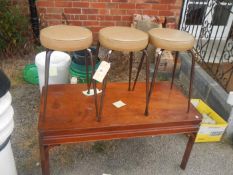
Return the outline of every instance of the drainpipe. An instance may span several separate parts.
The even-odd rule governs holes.
[[[28,0],[30,13],[31,22],[31,26],[33,31],[34,37],[38,42],[39,39],[39,19],[38,17],[36,4],[35,1],[37,0]]]
[[[231,107],[232,108],[230,114],[228,121],[227,134],[227,136],[229,136],[233,142],[233,91],[231,91],[228,96],[227,101],[227,102]]]

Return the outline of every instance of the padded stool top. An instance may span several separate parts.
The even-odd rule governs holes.
[[[99,31],[99,41],[102,46],[112,50],[118,51],[129,52],[138,51],[142,50],[147,47],[149,38],[148,34],[144,32],[134,28],[128,27],[124,27],[114,26],[112,27],[108,27],[104,28]]]
[[[52,50],[61,51],[76,51],[83,50],[87,48],[92,44],[93,38],[92,33],[89,29],[82,27],[77,26],[59,25],[54,25],[56,26],[52,26],[42,29],[40,32],[40,39],[41,43],[44,47]]]
[[[150,43],[154,45],[157,49],[158,48],[164,49],[170,51],[185,51],[190,50],[193,48],[195,40],[193,36],[190,34],[186,32],[181,31],[174,29],[158,28],[154,28],[149,31],[150,39]]]

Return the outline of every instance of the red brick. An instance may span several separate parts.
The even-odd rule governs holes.
[[[110,12],[110,14],[115,15],[122,15],[126,14],[126,10],[115,9],[111,9]]]
[[[112,0],[112,2],[127,2],[127,0]]]
[[[118,21],[116,20],[121,20],[123,18],[120,16],[112,16],[112,19]]]
[[[83,21],[83,25],[86,26],[98,26],[99,24],[99,22],[97,21]]]
[[[122,9],[134,9],[135,7],[135,3],[121,3],[120,5],[119,3],[119,8]]]
[[[97,16],[95,15],[88,15],[88,20],[96,20],[97,18]]]
[[[98,10],[96,9],[82,9],[82,14],[98,14]]]
[[[90,3],[90,7],[95,8],[106,8],[106,4],[104,3]]]
[[[38,1],[37,4],[38,7],[54,7],[54,2],[52,1]]]
[[[69,21],[70,25],[82,26],[83,25],[82,21]]]
[[[122,16],[122,20],[125,21],[132,21],[133,20],[133,16],[131,15],[129,16]]]
[[[155,10],[145,10],[144,9],[143,14],[148,15],[158,15],[159,13],[159,11]]]
[[[110,13],[110,9],[99,9],[98,12],[98,14],[105,15],[109,15]]]
[[[98,0],[98,2],[111,2],[111,0]]]
[[[111,16],[105,16],[105,18],[103,19],[108,20],[113,20],[113,17]]]
[[[136,4],[136,9],[151,9],[152,8],[152,4],[147,3],[149,4],[142,3],[144,4]]]
[[[55,7],[72,7],[72,1],[55,1]]]
[[[79,15],[79,19],[82,20],[87,20],[88,18],[88,16],[86,15]]]
[[[48,21],[47,25],[48,23],[48,27],[49,26],[62,24],[62,21]]]
[[[66,17],[68,21],[73,20],[79,20],[79,18],[80,20],[79,15],[74,15],[70,14],[70,15],[65,14]]]
[[[118,8],[119,7],[119,3],[106,3],[106,8]]]
[[[115,26],[115,23],[114,22],[106,21],[100,21],[99,25],[104,27],[111,26]]]
[[[57,8],[47,8],[46,12],[49,13],[62,13],[63,12],[63,8],[59,8],[55,7]]]
[[[133,10],[127,10],[127,15],[141,14],[142,12],[142,10],[135,9]]]
[[[64,11],[64,13],[71,14],[80,14],[81,13],[81,9],[75,8],[65,8]]]
[[[171,11],[159,11],[159,15],[164,16],[172,16],[173,14],[173,12]]]
[[[152,7],[152,9],[159,10],[168,10],[168,5],[166,4],[153,4]]]
[[[106,16],[104,15],[97,15],[97,20],[104,20]]]
[[[61,14],[46,14],[45,17],[45,19],[52,20],[54,19],[59,20],[63,17],[62,16]]]
[[[130,26],[132,22],[121,21],[117,21],[116,24],[116,26]]]
[[[175,4],[176,2],[176,0],[160,0],[160,3],[163,4]]]
[[[89,7],[89,2],[73,2],[73,6],[74,8],[77,7]]]

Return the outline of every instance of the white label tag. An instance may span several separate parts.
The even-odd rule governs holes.
[[[203,134],[216,135],[217,132],[219,135],[223,133],[225,129],[225,127],[209,127],[201,126],[198,132],[198,133]]]
[[[93,79],[94,79],[99,82],[102,83],[110,68],[110,63],[106,62],[107,61],[102,61],[95,73],[93,77]]]
[[[49,70],[49,76],[57,76],[57,67],[50,67]]]
[[[121,101],[114,102],[113,104],[116,108],[120,108],[126,105],[125,103],[120,100]]]
[[[70,81],[70,84],[77,84],[78,80],[77,81],[77,77],[72,77]]]
[[[84,95],[87,96],[93,96],[94,94],[94,89],[90,89],[90,91],[88,95],[88,90],[84,91],[83,92]],[[102,90],[96,89],[97,93],[98,94],[102,92]]]

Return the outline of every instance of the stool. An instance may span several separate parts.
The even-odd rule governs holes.
[[[178,56],[178,52],[181,51],[187,51],[191,53],[192,57],[192,63],[190,77],[189,93],[188,98],[188,105],[187,112],[189,112],[190,106],[190,102],[192,91],[192,86],[194,75],[195,58],[196,56],[192,49],[194,45],[195,41],[194,37],[192,35],[185,32],[173,29],[156,28],[149,30],[150,42],[155,48],[160,48],[160,51],[157,57],[155,64],[154,71],[152,79],[148,96],[148,101],[150,101],[151,96],[154,88],[155,80],[163,51],[165,50],[170,51],[176,51],[176,53],[173,70],[172,77],[171,88],[172,90],[175,75],[175,71],[177,63]],[[145,111],[145,115],[148,115],[149,102],[148,102]]]
[[[146,104],[148,101],[147,97],[148,99],[149,87],[149,61],[148,59],[146,50],[148,43],[149,38],[147,33],[144,32],[134,28],[128,27],[114,26],[112,27],[108,27],[104,28],[99,31],[99,42],[97,48],[101,47],[100,46],[100,45],[108,49],[109,49],[109,51],[105,59],[105,61],[110,62],[110,58],[112,51],[115,51],[126,52],[130,53],[129,64],[129,80],[128,91],[131,91],[131,81],[132,67],[134,54],[133,52],[143,51],[142,57],[141,60],[144,60],[145,56],[146,58]],[[102,88],[102,95],[101,97],[98,121],[100,121],[102,113],[103,107],[103,102],[105,94],[107,80],[106,79],[107,75],[103,81]],[[133,90],[136,84],[138,75],[137,74],[134,84]]]
[[[92,75],[94,74],[94,70],[95,62],[93,59],[91,50],[88,48],[91,46],[93,39],[92,33],[89,29],[82,27],[77,26],[59,25],[54,25],[56,26],[52,26],[42,29],[40,33],[40,39],[41,43],[46,49],[45,73],[45,81],[44,90],[41,92],[44,93],[44,116],[46,112],[47,101],[48,89],[49,71],[50,57],[53,51],[64,51],[68,52],[75,51],[86,50],[89,55],[91,60],[92,70]],[[86,56],[85,61],[86,67],[86,71],[87,75],[86,76],[87,86],[88,92],[90,92],[91,80],[89,83],[88,68],[88,61]],[[96,84],[94,80],[93,82],[93,86],[95,94],[95,101],[97,101],[96,86]]]

